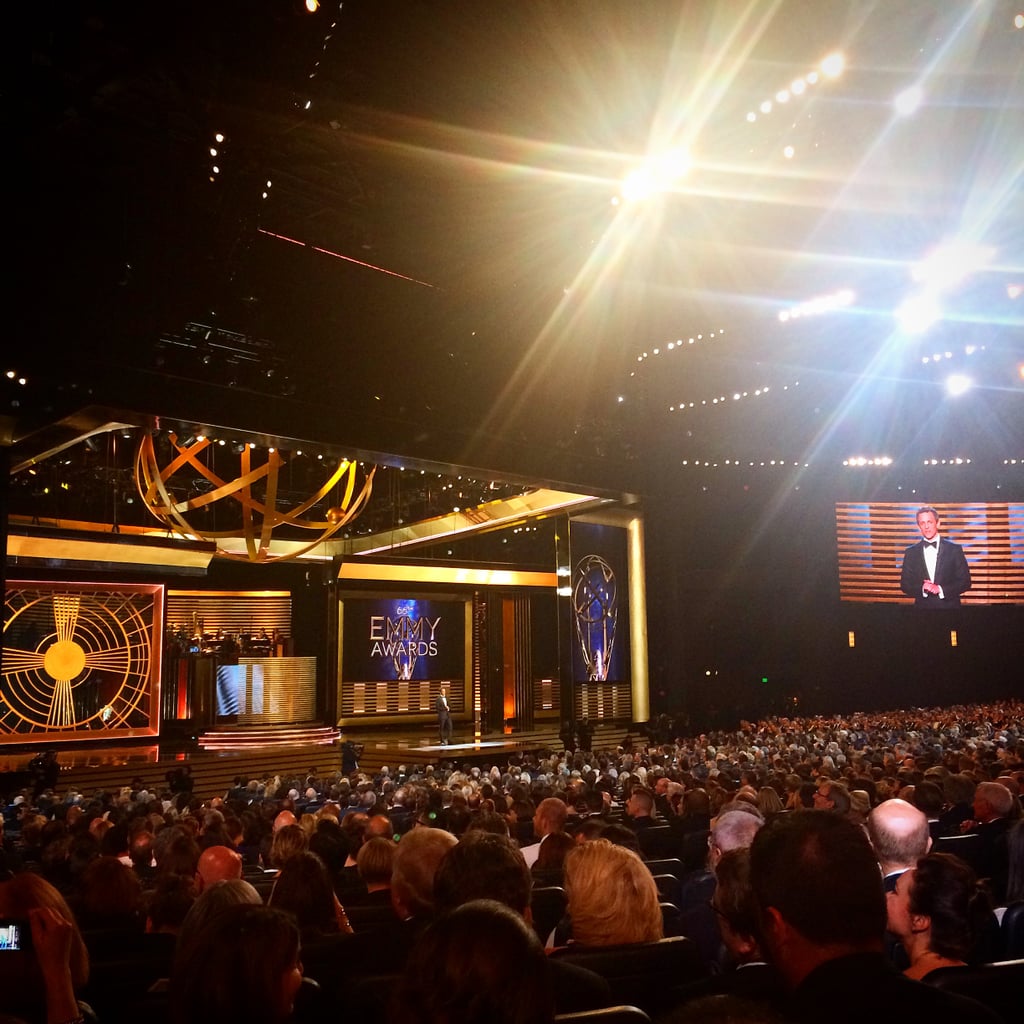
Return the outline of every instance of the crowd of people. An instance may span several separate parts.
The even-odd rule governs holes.
[[[914,1012],[963,1021],[999,1021],[999,998],[981,1004],[944,990],[950,972],[1012,956],[1004,935],[1024,896],[1024,702],[1000,703],[827,718],[773,718],[714,733],[610,750],[546,750],[491,765],[398,766],[376,772],[237,780],[224,792],[203,794],[177,777],[149,788],[141,777],[116,792],[82,793],[51,786],[6,794],[0,837],[0,918],[19,924],[28,939],[21,950],[0,952],[0,1020],[64,1024],[80,1021],[240,1019],[253,1024],[336,1019],[338,1008],[418,1024],[551,1021],[557,1015],[629,1002],[656,1021],[855,1020]]]

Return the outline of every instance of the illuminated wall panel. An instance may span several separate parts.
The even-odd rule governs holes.
[[[9,581],[6,591],[0,695],[0,743],[98,740],[159,734],[159,668],[161,660],[164,589],[162,585]]]

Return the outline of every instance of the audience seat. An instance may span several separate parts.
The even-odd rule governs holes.
[[[628,1005],[622,1005],[595,1010],[557,1015],[555,1019],[556,1024],[650,1024],[650,1017],[636,1006]]]
[[[681,856],[684,866],[690,872],[702,870],[707,862],[709,829],[704,829],[694,832],[689,832],[683,838]]]
[[[932,852],[940,852],[954,854],[970,865],[973,870],[981,877],[988,870],[985,858],[984,837],[974,834],[953,836],[944,836],[935,841],[932,848]]]
[[[547,938],[562,919],[565,914],[567,901],[565,890],[557,886],[546,886],[532,889],[530,904],[534,929],[543,944]]]
[[[561,868],[541,869],[534,867],[530,870],[534,886],[541,887],[562,887],[564,880],[564,872]]]
[[[667,825],[661,825],[641,830],[637,834],[640,848],[644,857],[656,859],[669,858],[675,858],[679,856],[679,836]]]
[[[1002,958],[1009,960],[1017,959],[1024,957],[1024,900],[1012,902],[1006,907],[1001,924]]]
[[[657,887],[660,900],[674,904],[678,907],[680,903],[681,889],[681,882],[675,875],[669,874],[656,874],[653,877]]]
[[[679,936],[662,939],[658,942],[620,945],[605,947],[584,947],[575,943],[552,951],[551,955],[595,972],[608,980],[613,999],[625,1005],[636,1005],[649,1014],[655,1014],[667,1008],[672,997],[672,986],[702,979],[706,973],[696,946],[689,938]]]
[[[1020,1019],[1024,989],[1024,960],[1018,959],[979,966],[949,967],[934,970],[925,977],[925,982],[943,990],[971,998],[989,1007],[1009,1024]]]
[[[681,913],[678,907],[671,902],[664,901],[659,903],[662,913],[663,931],[664,937],[669,937],[680,936],[684,934],[682,926]]]
[[[400,920],[390,905],[362,906],[354,905],[345,908],[346,914],[353,929],[358,934],[395,926]]]
[[[682,861],[678,858],[664,858],[662,859],[652,859],[645,862],[652,875],[667,874],[673,875],[681,881],[686,877],[687,873]]]

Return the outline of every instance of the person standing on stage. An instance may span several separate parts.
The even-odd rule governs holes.
[[[452,721],[447,697],[448,689],[447,685],[442,685],[435,706],[437,712],[440,744],[445,746],[450,743],[452,732]]]
[[[922,539],[905,550],[901,574],[901,591],[913,599],[916,607],[937,608],[960,607],[960,595],[970,589],[971,579],[969,568],[962,547],[939,536],[940,517],[934,507],[924,506],[918,510],[916,518]]]

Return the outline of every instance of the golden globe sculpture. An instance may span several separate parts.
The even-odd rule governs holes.
[[[142,436],[135,461],[135,482],[144,505],[171,531],[187,538],[215,542],[219,557],[256,563],[271,563],[299,557],[330,538],[359,515],[369,502],[376,466],[361,473],[357,463],[343,458],[315,492],[296,506],[285,510],[277,507],[280,469],[288,463],[284,455],[270,448],[263,463],[253,447],[246,444],[239,454],[239,473],[228,481],[212,469],[213,459],[207,453],[214,442],[205,437],[189,438],[181,444],[176,434],[169,431],[170,457],[160,460],[152,432]],[[197,524],[195,513],[221,502],[231,503],[241,515],[240,526],[226,530],[211,530]],[[269,551],[273,532],[279,525],[317,533],[314,539],[302,540],[298,548],[275,555]],[[309,518],[307,514],[337,487],[341,495],[326,513],[326,519]],[[177,495],[188,490],[197,477],[207,481],[207,491],[182,499]],[[222,541],[245,539],[245,553],[226,548]]]

